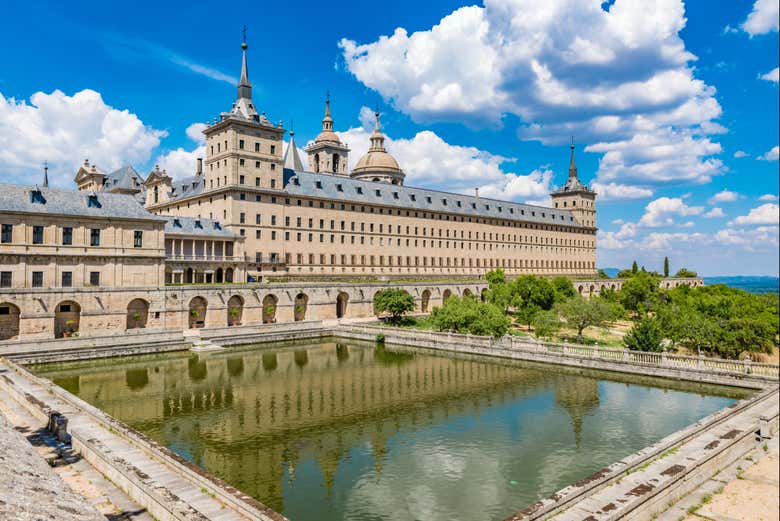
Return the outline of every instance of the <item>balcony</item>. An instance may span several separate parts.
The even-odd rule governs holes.
[[[245,262],[247,261],[246,257],[240,256],[210,255],[205,254],[203,255],[196,255],[166,254],[166,260],[169,261],[203,262]]]

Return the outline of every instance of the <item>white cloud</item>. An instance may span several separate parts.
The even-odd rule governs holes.
[[[772,203],[767,203],[755,208],[751,209],[748,215],[738,216],[728,225],[737,225],[739,226],[761,224],[772,224],[776,225],[780,219],[780,205]]]
[[[769,72],[759,76],[760,79],[768,81],[775,83],[780,83],[780,68],[776,67],[776,68]]]
[[[690,226],[690,222],[678,223],[674,218],[678,216],[700,215],[704,208],[696,206],[689,206],[680,198],[661,197],[651,202],[646,206],[644,214],[639,221],[640,226],[652,228],[674,226]]]
[[[58,90],[49,94],[38,92],[32,95],[29,102],[4,97],[0,92],[0,162],[8,176],[7,181],[29,183],[40,178],[43,161],[49,161],[49,177],[52,185],[69,186],[80,164],[87,158],[104,171],[110,171],[125,165],[146,162],[167,133],[144,124],[138,116],[126,110],[117,109],[106,104],[98,92],[86,89],[69,96]]]
[[[779,24],[778,19],[780,16],[780,3],[776,0],[756,0],[750,13],[745,21],[741,25],[742,29],[749,33],[751,37],[756,35],[769,33],[778,31]]]
[[[728,189],[724,189],[711,197],[708,201],[711,204],[727,202],[733,202],[739,199],[740,194],[736,192],[730,191]]]
[[[774,194],[765,194],[757,198],[761,201],[774,201],[778,200],[778,196]]]
[[[187,136],[192,140],[198,143],[205,144],[206,139],[203,131],[209,126],[204,123],[193,123],[187,127],[186,132]]]
[[[715,207],[706,213],[702,215],[704,216],[702,217],[709,218],[724,218],[727,216],[726,215],[720,207]]]
[[[741,150],[737,150],[733,155],[734,158],[742,158],[747,157],[750,155],[749,154]]]
[[[775,146],[763,155],[757,157],[757,159],[767,161],[778,161],[780,154],[780,146]]]
[[[523,139],[555,144],[573,134],[582,142],[596,143],[587,150],[604,153],[597,179],[603,186],[620,178],[623,185],[678,182],[705,182],[724,171],[723,163],[711,156],[721,153],[721,146],[705,137],[726,130],[714,121],[723,112],[715,97],[715,89],[696,78],[689,64],[696,58],[687,51],[679,34],[686,22],[681,0],[659,0],[650,7],[645,0],[618,0],[605,11],[598,2],[587,0],[517,0],[513,2],[487,0],[484,7],[472,6],[455,10],[430,29],[409,34],[403,27],[371,43],[361,44],[343,38],[340,43],[347,69],[361,81],[417,121],[462,121],[471,126],[500,126],[504,114],[516,114],[523,122],[517,134]]]
[[[655,193],[651,189],[642,187],[615,183],[616,182],[604,183],[594,182],[591,187],[598,193],[599,201],[612,200],[638,199],[650,197]]]
[[[393,139],[385,133],[385,146],[406,173],[405,184],[412,186],[420,186],[461,193],[473,194],[475,188],[480,188],[480,196],[516,200],[538,199],[548,197],[551,187],[552,172],[547,169],[538,169],[524,175],[506,170],[503,166],[514,161],[473,147],[449,144],[432,131],[424,130],[409,139]],[[373,112],[369,121],[364,106],[360,113],[361,126],[337,133],[342,141],[350,146],[349,168],[353,168],[355,164],[368,150],[370,132],[367,126],[373,131]]]
[[[761,226],[751,229],[740,229],[728,228],[717,232],[713,235],[713,239],[718,243],[725,246],[738,246],[747,251],[753,251],[757,249],[774,248],[778,248],[778,236],[780,229],[776,226]]]
[[[179,179],[195,175],[197,168],[197,159],[205,157],[205,145],[201,145],[193,150],[188,151],[181,147],[167,152],[158,156],[155,160],[155,164],[175,179]]]

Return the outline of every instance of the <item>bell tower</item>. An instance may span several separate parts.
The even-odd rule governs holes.
[[[348,175],[348,158],[349,148],[341,142],[338,136],[333,130],[333,119],[331,118],[329,93],[326,97],[326,102],[325,115],[322,121],[322,130],[313,143],[309,145],[306,149],[309,165],[309,170],[313,172],[321,172],[342,175]]]
[[[572,138],[569,172],[568,178],[564,186],[559,189],[552,192],[551,195],[554,207],[560,209],[568,210],[577,222],[582,226],[590,228],[596,228],[596,204],[595,206],[596,193],[579,180],[574,151],[575,146]]]
[[[266,117],[265,113],[259,113],[252,99],[252,85],[249,79],[247,61],[247,45],[245,37],[242,47],[242,62],[240,79],[237,86],[237,98],[229,112],[224,112],[210,125],[204,131],[206,138],[206,155],[204,169],[205,190],[212,190],[227,186],[245,185],[275,189],[283,189],[283,136],[285,132],[281,123],[275,125]]]

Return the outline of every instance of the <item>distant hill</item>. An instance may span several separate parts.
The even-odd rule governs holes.
[[[753,293],[780,293],[780,278],[776,277],[762,276],[733,276],[731,277],[703,277],[704,281],[706,285],[720,284],[724,284],[731,287],[744,290]]]

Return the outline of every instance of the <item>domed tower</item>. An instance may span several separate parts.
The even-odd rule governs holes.
[[[592,228],[596,228],[596,205],[595,200],[597,194],[586,185],[579,180],[574,151],[575,147],[572,139],[571,147],[570,162],[568,179],[563,187],[551,193],[552,200],[555,208],[564,209],[569,210],[578,223],[585,227]]]
[[[333,120],[330,113],[330,103],[329,96],[327,96],[325,116],[322,121],[322,129],[315,141],[306,148],[309,161],[309,169],[313,172],[320,172],[347,175],[348,166],[348,157],[349,149],[346,145],[342,144],[338,136],[333,130]]]
[[[384,182],[396,185],[403,185],[405,175],[394,158],[387,152],[384,146],[384,136],[379,129],[379,112],[375,113],[376,122],[374,131],[370,137],[371,144],[367,153],[358,162],[350,174],[351,178],[380,182]]]

